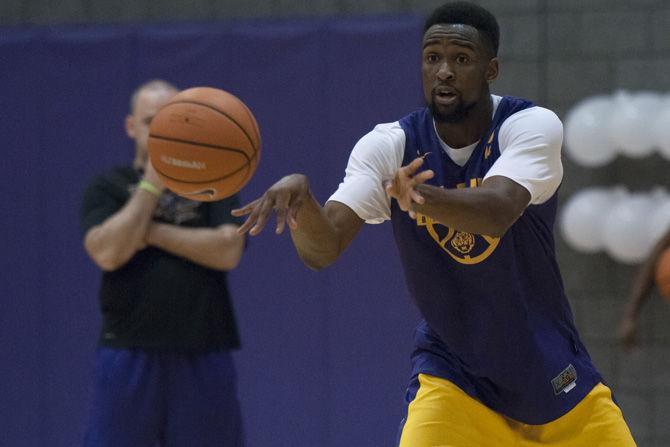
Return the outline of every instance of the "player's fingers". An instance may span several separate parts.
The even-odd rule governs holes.
[[[258,212],[257,217],[255,222],[253,226],[248,233],[253,236],[254,236],[260,233],[265,226],[268,220],[273,208],[273,204],[274,200],[266,198],[259,206],[255,212]]]
[[[434,171],[430,170],[426,170],[421,172],[413,177],[413,182],[415,185],[418,184],[423,183],[428,180],[434,177]]]
[[[302,205],[302,199],[296,199],[290,204],[288,211],[288,224],[291,229],[295,230],[298,226],[297,219],[297,215],[299,210]]]
[[[276,220],[276,225],[275,234],[282,234],[284,230],[286,225],[286,221],[288,210],[287,208],[275,208]]]
[[[276,221],[277,225],[275,231],[276,234],[282,234],[286,225],[286,221],[288,210],[289,199],[290,195],[288,194],[283,194],[277,197],[275,207],[274,205],[274,210],[276,214]]]
[[[395,184],[393,180],[388,180],[384,182],[384,188],[386,192],[389,197],[396,198],[398,197],[398,193]]]
[[[420,167],[424,162],[424,158],[420,157],[413,160],[408,164],[403,167],[399,169],[405,174],[409,176],[412,176]]]
[[[250,217],[239,227],[238,226],[237,232],[240,236],[246,234],[255,222],[255,220]]]
[[[396,198],[398,205],[402,211],[409,211],[411,207],[411,198],[410,198],[406,196],[402,197]]]
[[[419,193],[416,190],[412,189],[409,194],[412,201],[421,204],[425,203],[425,200],[423,196]]]
[[[252,209],[251,212],[244,223],[237,229],[238,234],[242,235],[247,233],[255,224],[257,220],[259,212],[259,207],[257,203]]]
[[[231,210],[231,214],[234,216],[239,217],[249,214],[254,210],[261,198],[259,198],[239,208]]]

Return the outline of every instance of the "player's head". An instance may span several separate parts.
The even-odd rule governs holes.
[[[169,101],[178,91],[175,86],[163,80],[157,79],[146,82],[138,87],[131,96],[129,113],[126,118],[125,126],[127,135],[134,141],[136,150],[134,164],[138,168],[144,167],[148,156],[147,151],[147,144],[149,132],[149,125],[152,119],[159,109]]]
[[[435,10],[427,19],[424,26],[422,68],[424,96],[437,122],[459,122],[466,118],[468,114],[476,105],[490,94],[488,84],[498,76],[498,64],[497,55],[499,43],[499,28],[496,18],[487,10],[475,4],[459,1],[445,4]]]

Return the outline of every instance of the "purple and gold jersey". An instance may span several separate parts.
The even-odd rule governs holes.
[[[501,238],[463,232],[442,225],[421,214],[414,221],[393,202],[391,212],[394,231],[409,289],[424,318],[415,333],[416,350],[413,356],[413,375],[428,374],[448,379],[493,410],[527,424],[543,424],[562,416],[575,406],[601,379],[577,334],[554,254],[553,227],[558,199],[555,193],[550,199],[539,205],[529,205],[523,214]],[[533,106],[529,101],[504,96],[498,106],[491,125],[464,166],[455,164],[441,147],[429,109],[419,110],[399,120],[406,137],[403,166],[420,155],[427,154],[423,168],[433,170],[436,174],[427,184],[447,188],[476,188],[500,155],[498,132],[503,122],[515,113]]]

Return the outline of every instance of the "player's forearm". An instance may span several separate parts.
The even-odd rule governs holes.
[[[504,195],[492,188],[447,189],[421,184],[414,188],[426,199],[424,204],[413,203],[414,211],[432,218],[444,225],[459,231],[480,234],[501,237],[520,215],[511,210],[515,209],[508,203]]]
[[[297,215],[297,228],[291,230],[291,236],[299,256],[305,265],[315,270],[321,269],[333,263],[338,257],[343,249],[340,240],[340,235],[324,210],[310,193],[310,198],[302,206]]]
[[[157,201],[157,197],[149,192],[138,189],[122,209],[101,224],[91,229],[87,234],[84,241],[85,247],[89,255],[100,268],[108,271],[115,270],[127,263],[144,244],[144,238],[152,217]]]
[[[237,234],[237,225],[225,224],[216,228],[191,228],[159,223],[152,223],[146,236],[146,243],[178,256],[182,257],[202,266],[218,270],[230,270],[238,266],[244,247],[244,236]]]

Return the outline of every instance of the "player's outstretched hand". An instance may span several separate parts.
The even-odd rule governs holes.
[[[420,204],[424,204],[424,198],[414,188],[416,185],[421,184],[433,177],[435,173],[431,170],[426,170],[416,174],[417,170],[424,164],[424,156],[415,159],[407,165],[400,168],[396,171],[393,179],[386,182],[385,187],[387,194],[398,201],[399,207],[404,211],[409,212],[411,217],[414,218],[414,213],[412,210],[412,202]]]
[[[248,233],[253,236],[259,234],[266,225],[269,218],[273,211],[276,213],[276,234],[282,234],[287,223],[290,229],[297,229],[297,214],[303,203],[311,198],[308,179],[303,174],[292,174],[281,179],[273,185],[259,198],[238,209],[232,210],[232,215],[239,217],[248,215],[247,219],[237,232],[243,234]]]

